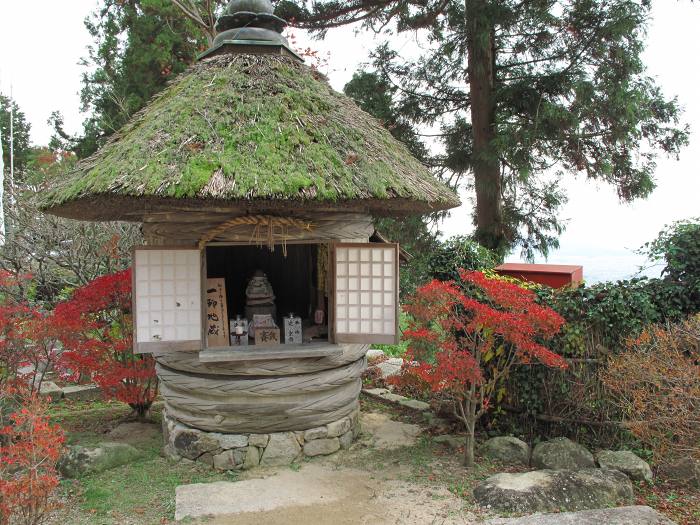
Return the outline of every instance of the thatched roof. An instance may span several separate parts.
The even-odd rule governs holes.
[[[202,60],[172,82],[94,155],[78,163],[76,167],[51,184],[43,196],[42,208],[50,213],[81,219],[141,219],[148,211],[207,207],[240,209],[354,208],[380,215],[426,212],[459,206],[458,196],[430,174],[379,122],[358,108],[351,99],[334,91],[320,75],[291,57],[275,55],[224,54]]]

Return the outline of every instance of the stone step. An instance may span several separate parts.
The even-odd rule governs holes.
[[[86,385],[71,385],[63,387],[63,394],[64,398],[72,400],[91,401],[103,399],[104,397],[99,387],[94,384],[88,384]]]
[[[302,473],[290,471],[282,471],[268,478],[246,480],[234,482],[219,482],[200,484],[181,485],[176,488],[176,503],[175,520],[179,521],[188,518],[194,519],[203,517],[230,516],[253,512],[267,512],[292,507],[299,507],[332,503],[342,498],[342,491],[338,490],[335,476],[319,468],[312,466],[303,469]]]
[[[628,506],[624,507],[560,513],[538,514],[515,518],[499,518],[486,521],[483,525],[615,525],[677,525],[655,510],[647,506]]]
[[[387,389],[383,388],[373,388],[369,389],[363,389],[362,392],[368,396],[373,397],[415,410],[420,412],[430,410],[430,405],[425,402],[409,398],[393,393]]]

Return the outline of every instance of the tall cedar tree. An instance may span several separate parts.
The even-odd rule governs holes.
[[[413,155],[424,162],[428,160],[428,151],[409,121],[397,113],[394,101],[396,88],[392,83],[373,72],[360,71],[355,73],[352,78],[344,87],[344,93],[353,99],[362,109],[381,121],[391,134],[406,145]],[[401,273],[401,293],[414,291],[415,287],[428,279],[428,268],[430,255],[438,248],[437,231],[430,226],[432,216],[413,216],[400,219],[382,218],[375,219],[375,226],[384,235],[393,241],[399,242],[411,255],[411,271]]]
[[[56,131],[50,147],[74,151],[81,158],[90,155],[112,134],[120,128],[176,75],[185,70],[207,46],[207,36],[193,21],[183,15],[180,9],[169,0],[102,0],[97,10],[84,22],[94,42],[83,62],[88,69],[83,75],[81,98],[84,111],[90,111],[90,116],[84,123],[83,136],[73,137],[64,132],[62,116],[55,111],[49,120]]]
[[[648,196],[654,188],[655,160],[660,152],[675,155],[687,141],[687,129],[680,125],[677,101],[666,98],[645,71],[641,56],[650,13],[650,0],[280,0],[275,12],[322,36],[332,27],[359,23],[380,33],[417,33],[421,54],[414,60],[404,58],[385,41],[373,54],[373,64],[380,77],[396,86],[396,113],[413,125],[438,125],[443,151],[429,162],[455,184],[466,176],[477,197],[474,218],[476,239],[483,245],[502,252],[518,244],[527,257],[555,246],[563,228],[556,214],[567,196],[557,182],[563,173],[577,174],[614,185],[622,202]]]
[[[0,134],[2,141],[2,153],[6,172],[10,171],[10,121],[12,112],[13,145],[15,176],[19,178],[24,171],[31,155],[30,138],[30,132],[31,126],[27,121],[25,115],[18,105],[8,97],[0,94]]]

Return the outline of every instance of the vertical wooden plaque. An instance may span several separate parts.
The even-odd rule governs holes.
[[[207,319],[206,323],[207,342],[209,347],[221,347],[230,345],[229,334],[229,325],[227,307],[225,279],[221,278],[207,278],[206,283]]]

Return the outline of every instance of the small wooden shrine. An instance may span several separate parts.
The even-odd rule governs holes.
[[[456,207],[460,201],[374,119],[329,86],[325,79],[296,56],[281,33],[286,23],[274,15],[269,0],[232,0],[219,20],[214,44],[188,71],[178,77],[91,157],[84,160],[45,193],[43,208],[48,213],[81,220],[140,221],[147,246],[134,247],[133,277],[135,352],[154,354],[165,407],[166,450],[173,455],[206,462],[219,468],[246,468],[259,464],[284,464],[306,455],[326,454],[350,444],[357,430],[358,400],[368,344],[395,342],[398,337],[398,245],[371,241],[374,217],[424,213]]]

